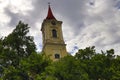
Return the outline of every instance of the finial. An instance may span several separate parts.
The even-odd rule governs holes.
[[[51,3],[49,1],[48,3],[49,7]]]

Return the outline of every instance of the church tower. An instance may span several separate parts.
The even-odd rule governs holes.
[[[63,38],[62,29],[62,21],[58,21],[54,16],[51,9],[50,4],[48,7],[48,12],[47,16],[44,20],[41,27],[43,42],[43,47],[42,51],[44,52],[46,56],[50,56],[50,60],[51,58],[54,62],[55,61],[67,55],[68,54],[66,50],[66,45]]]

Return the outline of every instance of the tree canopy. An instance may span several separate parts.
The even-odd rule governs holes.
[[[105,51],[106,52],[102,51],[99,53],[96,52],[95,47],[96,46],[89,47],[84,48],[86,49],[79,49],[77,53],[73,56],[69,55],[59,60],[54,62],[49,59],[49,56],[45,56],[44,53],[40,53],[36,52],[36,48],[33,37],[28,35],[29,31],[29,29],[28,25],[20,21],[14,30],[7,36],[3,38],[0,38],[0,80],[120,80],[120,57],[119,55],[115,55],[114,50],[114,49],[107,50]]]

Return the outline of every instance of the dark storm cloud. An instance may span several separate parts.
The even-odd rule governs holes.
[[[25,21],[32,27],[34,27],[35,30],[35,23],[39,23],[40,21],[40,24],[43,20],[44,19],[46,18],[47,14],[48,6],[48,2],[51,2],[51,7],[54,15],[58,20],[62,20],[64,23],[65,24],[69,24],[69,29],[71,28],[72,31],[74,35],[79,35],[79,33],[80,33],[82,29],[80,29],[85,27],[84,24],[84,18],[86,14],[85,4],[87,4],[87,1],[85,0],[77,0],[75,1],[71,0],[67,1],[63,0],[58,1],[52,0],[32,0],[33,10],[32,10],[28,12],[30,14],[27,16],[22,16],[21,14],[21,16],[24,20]],[[63,27],[65,27],[64,24]]]
[[[118,9],[120,9],[120,1],[118,0],[116,0],[115,8],[116,7]]]
[[[44,6],[44,1],[42,0],[34,0],[32,1],[33,9],[34,10],[29,11],[29,15],[28,18],[29,16],[28,20],[29,18],[29,23],[34,26],[35,23],[38,22],[42,22],[42,19],[44,15],[43,16],[44,10],[45,10],[43,4]]]
[[[57,14],[58,14],[63,18],[65,18],[62,20],[66,22],[66,20],[69,25],[70,25],[69,28],[73,29],[73,33],[76,35],[83,29],[80,29],[84,27],[84,18],[86,14],[85,11],[86,13],[85,9],[86,11],[85,7],[86,9],[85,4],[88,2],[85,0],[75,0],[77,1],[71,0],[68,1],[64,0],[66,1],[61,0],[56,2],[57,6],[56,4],[56,10]]]
[[[81,46],[84,47],[88,47],[86,46],[93,45],[98,46],[102,48],[109,45],[109,46],[113,45],[120,44],[120,34],[119,29],[120,31],[120,25],[119,21],[120,21],[119,17],[120,13],[115,9],[120,9],[120,0],[30,0],[33,8],[32,10],[27,11],[27,15],[23,15],[22,12],[14,13],[9,7],[9,6],[5,8],[5,14],[7,14],[10,18],[11,19],[9,25],[11,26],[15,26],[18,22],[20,20],[25,21],[23,22],[30,24],[28,25],[32,28],[32,32],[39,32],[41,31],[37,29],[39,28],[40,30],[42,21],[46,18],[48,9],[48,2],[51,2],[51,6],[53,13],[57,20],[59,20],[63,21],[63,31],[66,42],[69,43],[68,46],[69,47],[73,46],[73,49],[71,48],[69,48],[69,52],[71,52],[70,49],[72,50],[74,50],[74,44],[77,43],[81,45],[77,45],[81,48]],[[38,36],[38,34],[34,36],[36,40],[38,46],[42,44],[41,37],[37,37],[41,35],[40,32]],[[40,24],[36,26],[36,23],[38,23]],[[82,35],[83,34],[85,35]],[[71,36],[68,36],[69,35]]]
[[[20,14],[18,13],[13,13],[8,6],[7,8],[3,9],[5,10],[5,14],[9,16],[10,17],[10,21],[8,25],[12,26],[13,27],[17,24],[20,19]]]
[[[31,18],[35,21],[34,19],[36,19],[40,18],[40,22],[41,21],[46,17],[47,13],[47,6],[48,8],[47,3],[50,2],[51,2],[51,6],[54,16],[59,20],[65,21],[64,22],[64,23],[68,23],[70,26],[68,27],[73,29],[73,33],[76,35],[78,34],[80,30],[83,30],[81,29],[84,25],[84,16],[87,14],[83,12],[85,12],[85,7],[84,5],[88,2],[85,0],[75,0],[77,1],[69,0],[70,1],[61,0],[57,1],[53,0],[43,0],[45,1],[40,0],[36,0],[34,1],[33,1],[32,5],[34,6],[34,10],[31,12],[30,13],[31,17],[32,15],[36,15],[35,16]]]
[[[32,3],[33,9],[28,11],[27,10],[27,15],[23,15],[21,11],[20,10],[18,11],[20,12],[14,13],[10,7],[13,5],[11,5],[7,6],[4,10],[5,14],[9,16],[11,19],[9,23],[10,26],[15,26],[18,22],[18,21],[22,20],[24,22],[29,24],[30,26],[35,28],[35,25],[38,21],[41,22],[44,15],[43,16],[45,8],[44,7],[43,5],[45,4],[44,1],[38,0],[33,0]],[[47,4],[46,2],[46,6],[47,7]],[[48,9],[46,8],[46,10]]]
[[[26,16],[24,16],[21,12],[17,13],[13,13],[11,9],[8,6],[5,10],[5,14],[7,14],[11,19],[10,23],[8,23],[12,26],[17,24],[19,20],[22,20],[30,25],[32,26],[30,27],[34,27],[35,25],[35,23],[40,22],[42,22],[45,17],[46,17],[47,14],[48,4],[46,3],[51,2],[51,6],[53,10],[55,16],[57,19],[57,15],[59,15],[62,21],[63,20],[65,22],[67,21],[70,26],[70,28],[74,29],[74,31],[73,31],[75,35],[78,34],[79,31],[83,29],[79,29],[84,26],[84,24],[85,8],[84,10],[85,6],[84,5],[86,4],[86,0],[78,0],[74,1],[72,0],[66,1],[62,0],[58,1],[48,0],[32,0],[32,2],[33,10],[28,11],[28,15]]]

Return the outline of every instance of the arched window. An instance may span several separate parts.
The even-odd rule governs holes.
[[[57,38],[57,32],[54,28],[52,31],[52,36],[55,38]]]
[[[55,54],[54,57],[55,55],[55,59],[59,59],[60,58],[60,54]]]

